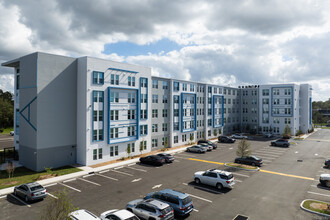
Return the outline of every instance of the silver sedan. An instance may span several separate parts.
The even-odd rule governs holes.
[[[187,148],[187,152],[191,152],[204,153],[206,152],[206,148],[199,145],[195,145]]]

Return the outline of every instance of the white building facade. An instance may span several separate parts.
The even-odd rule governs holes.
[[[149,152],[155,149],[185,145],[201,139],[210,139],[222,134],[228,134],[241,131],[261,133],[271,132],[281,134],[286,126],[290,126],[293,135],[300,130],[305,133],[311,129],[311,86],[307,84],[301,85],[292,84],[247,86],[236,88],[151,76],[151,68],[89,57],[73,58],[42,53],[38,52],[1,64],[15,69],[15,148],[19,150],[20,162],[30,169],[39,171],[47,167],[58,167],[75,163],[86,165],[92,165]]]

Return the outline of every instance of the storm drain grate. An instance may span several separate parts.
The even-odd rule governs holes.
[[[245,216],[239,214],[232,220],[247,220],[248,218],[249,217]]]

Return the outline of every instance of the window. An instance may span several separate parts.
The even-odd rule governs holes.
[[[152,103],[158,103],[158,95],[152,95]]]
[[[115,85],[119,85],[119,75],[113,74],[111,74],[111,77],[110,84]]]
[[[187,84],[185,83],[182,84],[183,90],[183,91],[187,91]]]
[[[179,91],[179,87],[180,83],[178,82],[173,82],[173,91]]]
[[[140,144],[140,148],[143,148],[141,149],[146,150],[147,146],[147,141],[141,141]]]
[[[285,95],[291,95],[291,89],[285,89],[284,92]]]
[[[141,101],[139,102],[143,103],[147,103],[147,94],[142,94],[140,95]]]
[[[135,136],[136,128],[135,126],[131,126],[127,127],[127,136]]]
[[[179,130],[179,122],[174,122],[174,126],[173,130]]]
[[[217,94],[217,88],[215,86],[214,89],[213,93],[216,94]]]
[[[127,93],[128,97],[128,103],[135,103],[135,94],[133,93]]]
[[[290,105],[291,103],[291,99],[285,99],[285,103],[286,105]]]
[[[178,143],[178,136],[174,136],[174,144],[177,143]]]
[[[128,86],[135,86],[135,77],[128,76]]]
[[[163,89],[166,90],[168,89],[168,82],[167,81],[163,81],[162,83],[163,85]]]
[[[208,136],[211,136],[211,130],[208,130]]]
[[[147,110],[140,110],[140,118],[143,119],[147,119]]]
[[[208,119],[208,126],[212,126],[212,119]]]
[[[93,160],[97,160],[97,149],[93,149]]]
[[[208,115],[212,115],[212,109],[210,108],[208,108]]]
[[[102,84],[103,86],[104,82],[104,72],[99,72],[93,71],[93,84]]]
[[[178,117],[179,115],[179,109],[174,109],[174,117]]]
[[[154,88],[158,89],[158,80],[152,80],[152,88]]]
[[[115,103],[119,103],[119,93],[117,92],[111,92],[110,95],[110,102]]]
[[[158,132],[158,124],[153,124],[152,127],[152,131],[153,133]]]
[[[153,109],[152,112],[152,118],[158,118],[158,110],[157,109]]]
[[[135,110],[128,110],[127,113],[128,111],[127,118],[128,120],[135,119]]]
[[[187,138],[186,134],[183,134],[182,137],[182,142],[186,142]]]
[[[110,110],[110,119],[111,121],[115,120],[119,120],[119,111],[117,110]]]
[[[269,123],[269,118],[267,117],[263,117],[262,122],[265,123]]]
[[[110,128],[110,138],[118,138],[118,128]]]
[[[162,140],[162,146],[163,146],[167,147],[168,143],[168,141],[167,137],[163,137]]]
[[[166,95],[163,95],[163,100],[162,101],[163,103],[167,103],[168,101],[168,100]]]
[[[269,89],[263,89],[262,92],[263,96],[269,96]]]
[[[280,104],[280,100],[278,99],[274,99],[273,102],[274,105],[279,105]]]
[[[118,156],[118,146],[110,146],[110,157],[117,156]]]
[[[140,125],[140,134],[143,135],[147,135],[147,125]]]
[[[146,78],[140,78],[141,86],[142,87],[147,88],[148,86],[148,79]]]
[[[273,89],[273,95],[279,95],[279,89]]]
[[[128,143],[127,146],[127,151],[129,149],[131,153],[134,153],[135,151],[135,143]]]
[[[285,114],[291,114],[291,108],[285,108]]]
[[[279,112],[279,108],[275,108],[274,110],[273,108],[273,113],[275,114],[279,114],[280,110]]]
[[[174,102],[175,103],[177,103],[178,105],[179,101],[179,96],[173,96]]]
[[[269,99],[262,99],[263,104],[269,104]]]
[[[212,93],[212,87],[208,87],[208,93]]]
[[[99,148],[98,151],[98,159],[102,159],[103,155],[102,152],[102,148]]]
[[[102,141],[103,139],[103,129],[94,129],[93,132],[93,141]]]
[[[279,124],[280,123],[280,119],[275,117],[273,119],[273,123],[275,124]]]
[[[163,123],[162,126],[162,131],[167,131],[167,123]]]
[[[94,110],[93,113],[93,121],[97,121],[98,119],[97,115],[97,111]]]
[[[103,91],[93,91],[93,102],[103,102]]]
[[[167,111],[167,109],[163,109],[162,111],[162,115],[163,117],[167,117],[168,116]]]
[[[190,92],[194,92],[194,84],[190,84]]]
[[[158,139],[152,139],[152,147],[158,147]]]

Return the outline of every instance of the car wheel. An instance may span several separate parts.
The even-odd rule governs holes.
[[[190,150],[191,149],[187,148],[187,152],[190,152]]]
[[[201,154],[203,152],[201,151],[197,151]]]
[[[223,186],[221,183],[218,183],[216,186],[217,189],[220,190],[224,187]]]
[[[288,145],[283,145],[284,147],[288,147]]]
[[[127,211],[134,213],[133,212],[131,208],[127,208]]]
[[[15,188],[14,193],[14,195],[17,196],[17,192]]]
[[[326,181],[328,182],[325,182],[325,186],[330,187],[330,181]]]
[[[25,196],[25,201],[28,202],[29,201],[28,196]]]
[[[255,166],[255,163],[250,164],[253,166]]]
[[[199,178],[195,178],[195,182],[196,184],[200,184],[201,182]]]

